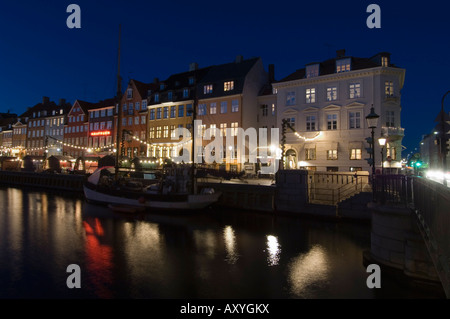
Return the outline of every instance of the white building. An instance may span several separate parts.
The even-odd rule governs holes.
[[[377,169],[381,167],[381,150],[377,140],[383,134],[387,139],[383,157],[383,163],[386,170],[401,168],[401,143],[404,133],[400,121],[401,105],[400,98],[405,76],[405,69],[398,68],[391,63],[389,53],[383,52],[369,58],[347,57],[344,50],[339,50],[335,58],[320,62],[307,64],[306,67],[298,70],[273,85],[277,93],[277,125],[281,128],[283,119],[287,119],[296,131],[297,134],[288,129],[286,133],[285,156],[285,169],[306,169],[320,171],[371,171],[371,167],[366,159],[370,157],[370,145],[367,140],[371,135],[371,130],[367,124],[366,118],[372,106],[379,117],[378,126],[375,130],[375,164]]]

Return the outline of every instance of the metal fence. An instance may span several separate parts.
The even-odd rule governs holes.
[[[393,205],[403,206],[405,207],[413,201],[413,189],[412,187],[413,177],[404,175],[376,175],[373,181],[373,189],[374,201],[385,204],[387,203]]]

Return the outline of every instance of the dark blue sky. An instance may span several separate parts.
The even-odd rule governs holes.
[[[115,95],[115,78],[117,66],[118,24],[122,24],[122,52],[121,66],[124,85],[130,77],[149,83],[156,77],[163,79],[171,74],[186,71],[190,62],[197,62],[200,67],[230,62],[239,54],[246,58],[260,55],[266,68],[269,63],[275,64],[276,79],[280,79],[311,62],[324,60],[333,57],[337,49],[345,49],[348,55],[367,57],[381,51],[391,52],[391,62],[406,69],[406,79],[402,94],[402,126],[406,128],[403,144],[407,147],[405,154],[418,146],[422,134],[428,133],[434,126],[434,119],[439,111],[442,96],[450,87],[450,3],[442,1],[413,2],[409,1],[283,1],[136,1],[23,0],[2,2],[0,9],[0,88],[3,92],[0,104],[0,111],[10,110],[19,114],[48,96],[53,100],[64,98],[72,103],[76,98],[95,102]],[[366,8],[371,2],[381,6],[381,29],[368,29]],[[74,2],[81,7],[81,29],[68,29],[66,7]],[[446,111],[450,110],[450,96],[446,102]]]

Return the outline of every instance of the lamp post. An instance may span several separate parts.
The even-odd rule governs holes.
[[[374,196],[375,194],[374,189],[375,163],[375,152],[374,150],[375,146],[374,133],[374,129],[377,127],[379,115],[375,113],[373,105],[373,103],[370,112],[366,117],[367,125],[369,126],[367,127],[371,129],[371,133],[372,161],[372,182],[373,192],[372,190],[373,199],[374,201]]]
[[[381,146],[381,159],[382,175],[384,175],[384,148],[387,140],[384,136],[380,136],[382,137],[378,138],[379,145]]]

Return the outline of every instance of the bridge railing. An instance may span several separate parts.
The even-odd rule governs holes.
[[[413,190],[412,183],[413,179],[411,176],[401,175],[376,175],[373,182],[373,187],[374,201],[385,204],[386,203],[405,207],[409,204],[413,202]]]

